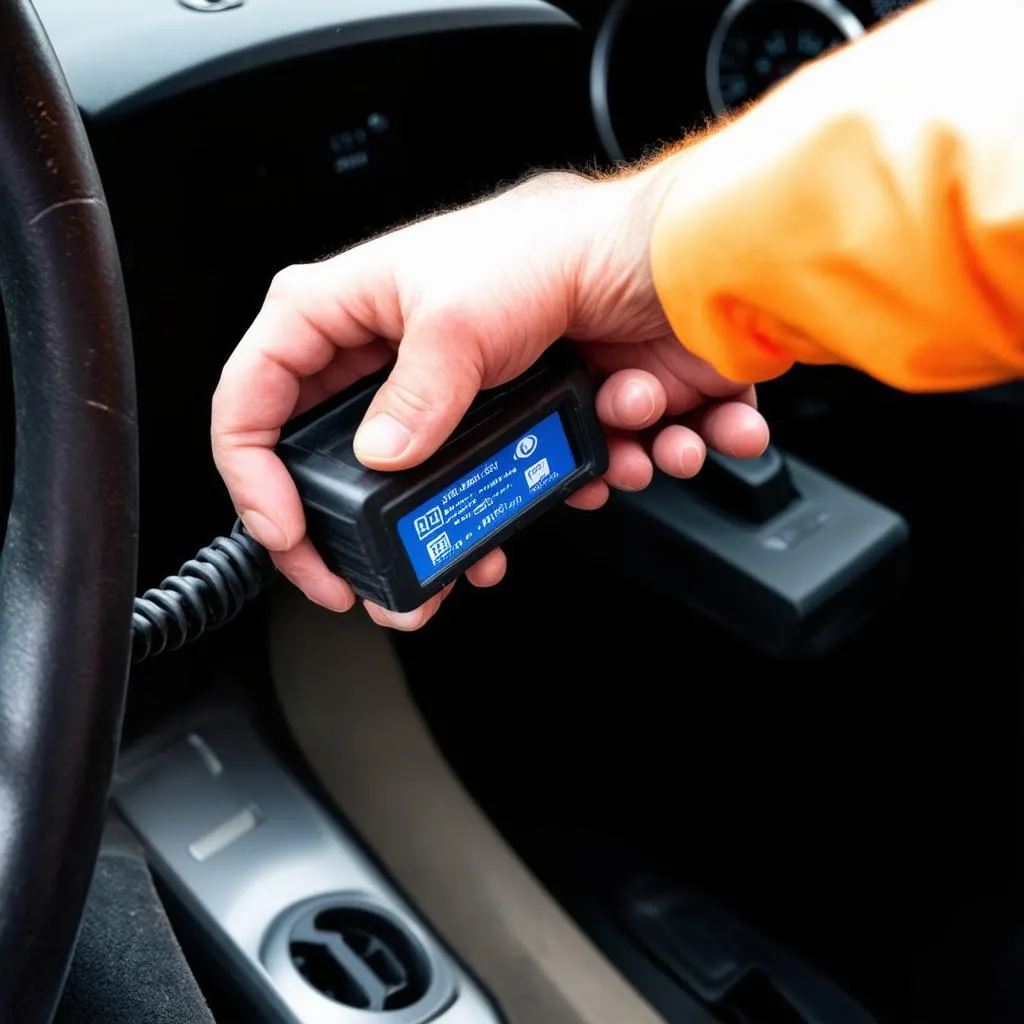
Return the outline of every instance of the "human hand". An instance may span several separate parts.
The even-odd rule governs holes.
[[[374,398],[355,440],[356,456],[372,469],[399,470],[421,463],[445,441],[480,390],[499,385],[522,373],[558,338],[573,338],[602,381],[597,398],[598,416],[608,431],[609,469],[569,499],[577,509],[595,509],[607,500],[610,488],[639,491],[651,481],[655,465],[671,476],[692,477],[703,464],[707,445],[736,457],[754,457],[765,449],[769,436],[751,387],[729,381],[687,351],[667,327],[647,266],[650,229],[659,195],[657,168],[626,177],[596,181],[568,174],[543,174],[493,198],[386,234],[322,262],[290,267],[276,276],[258,316],[226,364],[213,400],[212,439],[214,458],[247,531],[270,551],[278,568],[314,602],[337,611],[348,610],[356,599],[347,583],[330,573],[306,536],[303,510],[294,483],[273,450],[285,422],[398,356],[387,381]],[[396,614],[366,602],[373,620],[400,629],[417,629],[435,613],[449,588],[412,613]],[[476,586],[493,586],[505,573],[505,555],[495,549],[465,573]]]

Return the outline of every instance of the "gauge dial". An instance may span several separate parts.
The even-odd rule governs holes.
[[[756,99],[803,64],[862,34],[865,28],[857,17],[836,0],[733,0],[724,12],[714,32],[708,54],[707,83],[710,100],[716,113],[723,114],[733,111]]]

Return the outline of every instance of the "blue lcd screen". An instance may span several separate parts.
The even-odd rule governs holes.
[[[423,584],[530,506],[543,494],[572,473],[577,466],[559,414],[555,412],[528,429],[524,434],[430,499],[418,506],[398,520],[398,532],[419,582]]]

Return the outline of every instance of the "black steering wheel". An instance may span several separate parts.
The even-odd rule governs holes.
[[[0,1021],[16,1024],[48,1024],[55,1012],[68,968],[98,847],[119,734],[128,674],[137,553],[138,481],[135,383],[127,307],[112,226],[85,130],[61,69],[29,0],[0,0],[0,290],[9,328],[16,428],[13,496],[0,568]]]

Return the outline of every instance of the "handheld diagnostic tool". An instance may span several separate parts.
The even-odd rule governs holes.
[[[365,379],[293,422],[276,449],[294,479],[305,508],[308,535],[330,569],[348,581],[356,593],[396,612],[413,610],[504,540],[607,468],[607,447],[595,413],[593,388],[585,363],[566,346],[558,345],[521,376],[503,386],[481,393],[448,441],[427,462],[408,470],[387,473],[366,468],[355,458],[353,437],[386,372]]]

